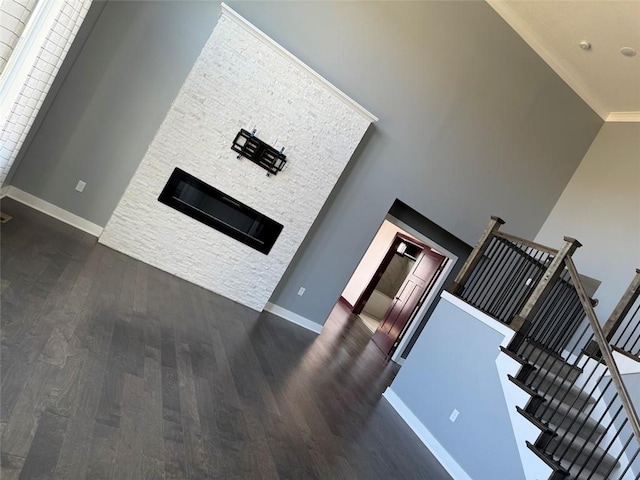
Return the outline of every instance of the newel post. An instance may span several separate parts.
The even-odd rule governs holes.
[[[510,325],[516,331],[520,331],[527,322],[534,317],[564,269],[565,265],[564,261],[566,257],[571,257],[576,250],[583,245],[578,240],[568,237],[564,237],[564,243],[547,268],[542,278],[538,283],[519,313],[515,316]]]
[[[495,231],[499,230],[501,226],[506,222],[499,217],[495,216],[491,216],[491,220],[478,241],[453,282],[446,290],[455,295],[460,293],[464,288],[465,284],[475,267],[482,257],[488,246],[492,236]]]
[[[610,341],[620,326],[622,322],[634,304],[634,303],[640,294],[640,269],[636,269],[636,275],[606,322],[603,327],[603,332],[606,337],[607,341]]]

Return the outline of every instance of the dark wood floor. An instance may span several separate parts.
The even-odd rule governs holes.
[[[368,340],[370,335],[359,321],[335,310],[321,337],[272,315],[256,312],[95,243],[96,239],[10,200],[3,200],[1,210],[15,217],[1,227],[1,399],[0,412],[2,479],[233,479],[450,479],[381,395],[397,371]]]

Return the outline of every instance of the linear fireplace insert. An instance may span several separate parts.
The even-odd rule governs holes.
[[[283,229],[282,225],[257,211],[180,169],[175,168],[158,199],[161,202],[253,248],[267,255]]]

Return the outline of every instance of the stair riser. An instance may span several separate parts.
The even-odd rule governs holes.
[[[569,365],[554,357],[541,357],[538,359],[535,357],[524,357],[536,367],[538,376],[557,377],[565,378],[573,383],[580,375],[581,371],[570,365]]]
[[[617,464],[614,457],[604,454],[593,454],[593,450],[587,446],[581,453],[580,447],[573,445],[571,447],[565,454],[564,452],[567,445],[563,445],[556,451],[555,458],[558,454],[562,454],[563,464],[572,463],[581,467],[586,464],[584,470],[590,472],[596,469],[596,472],[600,474],[604,474]],[[555,445],[553,441],[547,451],[550,452],[554,450]]]
[[[542,382],[534,380],[531,384],[531,387],[538,391],[547,399],[556,399],[567,405],[575,405],[581,409],[594,402],[593,398],[586,392],[574,386],[568,385],[566,383],[543,381]]]
[[[563,455],[563,464],[570,462],[581,468],[584,466],[585,477],[595,470],[599,475],[604,475],[616,465],[617,463],[614,458],[608,455],[596,455],[589,455],[590,452],[582,453],[578,455],[579,450],[572,450]]]
[[[573,380],[579,376],[581,372],[580,369],[564,361],[563,359],[542,350],[536,347],[529,345],[522,351],[521,356],[537,367],[541,370],[547,370],[554,374],[560,374],[560,375]]]
[[[594,441],[599,441],[604,433],[604,427],[593,421],[587,421],[587,423],[582,422],[580,419],[574,422],[572,418],[567,418],[562,421],[558,418],[559,415],[549,423],[552,428],[557,429],[568,430],[570,435],[576,435],[580,438],[589,438]],[[595,428],[595,433],[591,436],[591,431],[593,433]]]

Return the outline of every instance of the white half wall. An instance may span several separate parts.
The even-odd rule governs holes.
[[[262,310],[308,231],[374,117],[233,12],[223,5],[223,14],[185,82],[100,238],[101,243],[257,310]],[[175,166],[180,168],[285,226],[269,255],[265,255],[156,201]],[[287,167],[276,176],[266,177],[266,171],[246,159],[237,159],[230,146],[240,128],[257,129],[256,136],[277,148],[286,147]]]
[[[635,275],[635,268],[640,267],[640,123],[608,123],[604,124],[584,158],[534,240],[546,245],[559,245],[564,235],[576,238],[584,245],[575,253],[574,259],[580,273],[597,279],[602,282],[595,296],[601,301],[595,310],[602,323],[607,319]]]
[[[412,414],[409,416],[398,410],[421,438],[420,430],[427,430],[446,454],[438,457],[454,478],[468,478],[458,472],[460,468],[473,480],[491,480],[500,479],[521,480],[544,477],[526,475],[523,468],[526,464],[529,469],[536,459],[522,458],[512,419],[513,401],[523,401],[503,390],[504,362],[497,361],[502,354],[499,347],[507,344],[514,334],[512,330],[444,291],[441,298],[390,388]],[[511,373],[517,367],[511,365]]]

